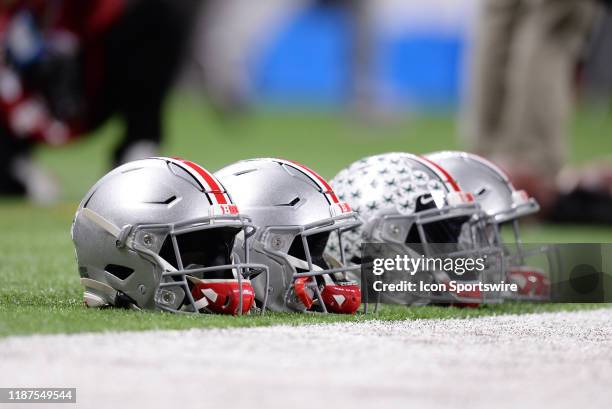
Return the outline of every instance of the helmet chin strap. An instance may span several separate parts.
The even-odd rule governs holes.
[[[83,216],[91,221],[110,234],[124,245],[126,244],[128,234],[131,226],[129,225],[124,226],[124,228],[120,228],[96,212],[88,208],[83,208],[81,212]],[[175,272],[178,270],[162,258],[157,255],[152,253],[156,260],[161,264],[165,271]]]
[[[102,282],[81,276],[80,283],[85,289],[83,297],[83,301],[88,307],[99,308],[106,306],[110,304],[114,305],[116,300],[117,292],[114,288]]]
[[[120,228],[96,212],[88,208],[83,208],[81,211],[84,217],[88,219],[113,236],[117,241],[117,247],[124,247],[125,245],[132,226],[130,225],[126,225],[122,228]]]
[[[319,272],[324,271],[324,269],[317,265],[313,263],[311,270],[307,261],[298,258],[290,255],[286,253],[285,257],[291,266],[295,268],[308,271]],[[330,279],[327,274],[321,276],[326,284],[330,284],[329,281]]]
[[[312,270],[311,270],[307,261],[298,258],[287,254],[284,256],[294,268],[297,268],[308,271],[313,271],[317,272],[319,271],[323,271],[323,269],[313,263],[312,266]]]
[[[96,212],[88,208],[82,208],[81,212],[83,216],[91,221],[110,234],[118,240],[121,230],[121,229],[105,218]]]

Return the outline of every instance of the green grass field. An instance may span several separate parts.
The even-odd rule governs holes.
[[[386,307],[377,315],[351,317],[330,315],[269,314],[263,317],[185,316],[157,313],[110,310],[88,310],[83,307],[72,245],[69,234],[70,223],[79,199],[107,169],[109,151],[120,135],[121,127],[117,122],[111,122],[90,138],[61,149],[42,149],[37,153],[41,161],[58,176],[64,188],[62,204],[47,208],[33,206],[20,201],[0,201],[0,225],[3,233],[0,239],[0,336],[20,334],[122,330],[170,329],[312,323],[370,319],[374,318],[390,320],[424,318],[444,318],[596,307],[584,305],[555,305],[511,304],[469,309],[429,307],[410,308],[400,307]],[[389,151],[423,152],[460,147],[456,140],[454,119],[449,115],[407,118],[402,122],[380,126],[366,125],[346,115],[327,113],[281,113],[261,112],[230,124],[220,123],[202,103],[190,97],[175,97],[168,106],[167,138],[163,153],[193,159],[213,171],[232,161],[259,156],[276,156],[294,159],[313,167],[326,177],[332,177],[340,168],[363,156]],[[612,140],[609,136],[612,118],[583,112],[574,123],[572,142],[572,162],[582,162],[612,151]],[[525,240],[535,242],[612,242],[612,227],[555,226],[538,225],[525,228]]]

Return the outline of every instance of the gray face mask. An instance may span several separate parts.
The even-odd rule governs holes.
[[[158,309],[173,312],[208,312],[230,314],[241,314],[249,310],[253,301],[253,291],[250,285],[250,277],[263,273],[267,282],[267,269],[265,265],[249,263],[248,252],[243,253],[245,262],[235,263],[231,254],[233,250],[233,238],[238,231],[242,232],[242,239],[248,241],[255,231],[253,226],[241,216],[215,216],[184,222],[174,225],[152,224],[144,224],[119,228],[95,212],[87,208],[82,210],[82,215],[116,238],[116,246],[129,249],[159,266],[161,273],[160,282],[155,294],[155,304]],[[218,248],[212,248],[201,240],[201,235],[196,237],[198,246],[204,249],[197,254],[191,249],[181,249],[181,236],[211,231],[217,238],[217,243],[229,245],[226,261]],[[110,302],[116,301],[118,291],[103,283],[91,283],[95,280],[81,278],[82,284],[87,287],[93,285],[94,289],[101,289]],[[184,259],[196,257],[203,261],[210,252],[218,256],[210,266],[193,264],[185,265]],[[164,238],[161,252],[156,251],[151,244],[160,241]],[[100,302],[101,297],[90,291],[87,296]],[[218,238],[225,235],[232,240],[228,242],[224,242]],[[266,300],[264,300],[261,309],[263,314],[265,308]],[[170,243],[170,251],[162,251]],[[248,305],[245,305],[245,297],[249,298]]]

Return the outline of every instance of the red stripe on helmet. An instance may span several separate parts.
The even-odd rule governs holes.
[[[419,155],[419,158],[423,159],[425,161],[433,166],[442,173],[447,180],[447,181],[452,187],[454,191],[458,192],[462,191],[461,190],[454,178],[448,173],[448,171],[436,163],[427,158],[423,156]]]
[[[324,189],[324,193],[329,195],[334,203],[340,202],[335,193],[331,187],[324,178],[322,178],[319,174],[315,172],[311,169],[304,165],[294,161],[289,160],[288,162],[292,163],[298,167],[314,176],[323,187]]]
[[[205,181],[208,185],[210,189],[210,193],[212,193],[219,204],[227,204],[228,202],[226,198],[224,189],[223,189],[218,181],[207,171],[200,166],[193,162],[186,160],[181,160],[184,164],[188,166],[192,169],[196,171]]]

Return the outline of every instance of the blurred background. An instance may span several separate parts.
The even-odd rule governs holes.
[[[0,64],[0,195],[8,218],[24,197],[36,204],[68,203],[66,214],[104,172],[125,161],[158,154],[187,157],[214,171],[231,162],[252,157],[277,156],[304,162],[329,179],[355,159],[392,150],[423,153],[447,148],[478,152],[500,164],[520,187],[528,189],[544,206],[546,219],[556,222],[612,224],[612,112],[612,18],[603,0],[264,0],[256,2],[245,0],[0,0],[0,43],[3,49]],[[612,237],[608,228],[601,237]]]

